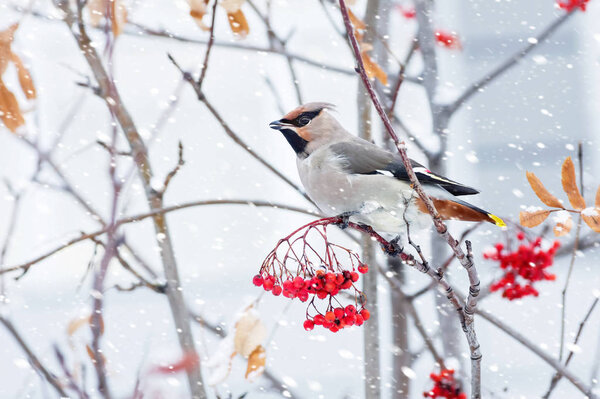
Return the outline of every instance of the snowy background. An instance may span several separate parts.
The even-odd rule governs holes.
[[[525,170],[534,171],[553,192],[560,196],[560,165],[566,156],[576,157],[577,142],[583,141],[587,201],[591,201],[600,179],[599,95],[600,5],[592,1],[587,12],[573,17],[530,56],[475,97],[457,115],[450,127],[449,176],[482,190],[473,202],[515,221],[522,206],[539,204],[526,182]],[[165,200],[167,205],[213,198],[272,200],[311,209],[306,201],[231,142],[166,57],[168,51],[186,69],[196,71],[203,60],[205,46],[146,36],[129,26],[116,44],[113,70],[122,98],[145,137],[152,136],[153,128],[170,99],[178,98],[177,107],[151,144],[150,156],[157,176],[163,176],[176,164],[178,140],[184,142],[186,163],[172,183]],[[74,103],[82,103],[52,156],[87,201],[104,215],[108,215],[110,198],[106,151],[93,143],[110,138],[110,121],[105,104],[86,89],[75,85],[91,73],[63,22],[22,15],[11,6],[19,2],[0,0],[0,30],[21,21],[13,47],[31,68],[39,96],[28,118],[28,134],[50,146]],[[194,207],[169,214],[168,219],[189,307],[228,329],[232,316],[261,292],[250,281],[277,240],[312,218],[275,209],[241,206]],[[363,398],[362,329],[356,327],[337,334],[302,330],[305,305],[267,295],[259,304],[260,315],[272,333],[267,344],[267,368],[302,398]],[[82,242],[38,264],[20,281],[6,275],[6,300],[0,311],[14,322],[33,349],[48,366],[58,370],[52,348],[55,343],[67,352],[71,361],[89,362],[84,346],[90,340],[88,328],[77,332],[70,351],[66,329],[71,320],[89,313],[91,280],[86,271],[91,260],[97,267],[99,259],[91,242]],[[285,59],[278,55],[217,47],[213,51],[204,89],[208,98],[243,140],[299,185],[293,152],[279,134],[268,128],[268,123],[281,117],[276,99],[264,80],[265,75],[274,83],[286,111],[297,105]],[[519,49],[560,14],[551,1],[472,1],[440,2],[435,16],[437,25],[460,33],[463,51],[439,48],[441,99],[453,99],[465,87]],[[179,351],[166,298],[146,289],[123,293],[112,289],[106,292],[104,347],[111,387],[118,397],[130,396],[139,369],[178,359]],[[0,126],[0,169],[2,178],[25,192],[6,266],[20,264],[80,234],[99,227],[68,194],[29,181],[36,168],[36,154],[16,136]],[[546,389],[553,370],[528,350],[480,318],[475,321],[482,349],[484,398],[538,398]],[[272,23],[282,37],[293,31],[288,51],[351,70],[354,64],[348,47],[332,28],[317,2],[274,0]],[[560,322],[560,295],[569,260],[563,255],[553,267],[558,281],[540,283],[541,297],[509,302],[494,294],[481,302],[481,308],[492,312],[552,355],[558,353]],[[337,117],[351,132],[357,129],[356,99],[357,79],[297,62],[300,85],[305,101],[326,101],[338,105]],[[53,397],[54,393],[40,380],[11,336],[0,327],[0,398]],[[208,35],[196,27],[183,0],[130,3],[130,20],[192,38],[206,39]],[[588,249],[577,260],[568,299],[567,339],[569,343],[600,284],[599,249]],[[407,82],[400,92],[397,110],[414,132],[434,146],[422,90]],[[589,321],[570,369],[588,385],[599,342],[600,318],[597,311]],[[382,280],[379,287],[383,393],[390,398],[392,348],[389,324],[389,286]],[[244,379],[245,364],[237,357],[229,379],[216,390],[236,396],[250,390],[249,398],[282,396],[262,379],[250,385]],[[150,220],[124,227],[130,243],[156,271],[161,269]],[[485,226],[473,235],[478,268],[484,284],[501,275],[495,263],[480,259],[485,249],[505,238],[500,229]],[[216,30],[217,40],[267,46],[266,31],[254,13],[245,10],[252,33],[243,41],[235,40],[222,14]],[[416,24],[391,10],[390,45],[402,55]],[[426,353],[414,363],[411,397],[420,397],[431,385],[428,377],[433,368],[432,358]],[[129,186],[123,216],[146,211],[142,186],[136,180]],[[174,398],[187,396],[187,382],[181,374],[151,381]],[[415,302],[430,333],[438,328],[432,294]],[[0,184],[0,237],[3,241],[14,201],[9,192]],[[195,339],[203,358],[214,353],[218,338],[194,324]],[[114,263],[106,286],[130,283],[130,276]],[[562,380],[553,397],[574,398],[584,397],[568,383]],[[414,292],[428,283],[428,278],[410,270],[407,291]],[[465,291],[464,274],[455,263],[450,270],[451,279]],[[34,8],[47,16],[58,15],[47,1],[34,1]],[[39,178],[45,183],[58,183],[54,174],[46,167]],[[11,68],[3,78],[11,88],[18,86]],[[416,350],[422,345],[419,335],[411,330],[411,346]],[[88,364],[88,388],[96,387],[93,369]],[[465,226],[451,222],[452,231],[460,233]],[[93,36],[102,47],[103,34],[94,30]],[[409,72],[416,74],[421,67],[418,59]],[[129,169],[126,159],[119,169],[124,175]],[[424,161],[414,149],[409,155]]]

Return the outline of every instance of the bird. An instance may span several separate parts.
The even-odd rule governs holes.
[[[312,102],[301,105],[277,120],[270,123],[269,127],[280,132],[295,152],[298,172],[306,193],[326,216],[343,216],[346,221],[365,224],[379,232],[400,235],[405,227],[414,226],[423,229],[431,220],[425,204],[412,187],[405,167],[400,156],[348,132],[332,115],[335,106],[325,102]],[[507,226],[502,219],[489,212],[462,200],[457,197],[479,194],[478,190],[432,172],[421,164],[411,159],[412,168],[424,190],[431,198],[442,219],[492,223],[498,226]]]

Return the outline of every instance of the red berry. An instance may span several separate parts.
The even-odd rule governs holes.
[[[336,288],[335,284],[332,282],[327,282],[324,287],[324,290],[327,292],[331,292],[335,290]]]
[[[253,278],[253,284],[257,286],[262,286],[263,282],[263,278],[259,275],[255,275]]]
[[[303,324],[304,329],[307,331],[313,330],[315,323],[311,320],[305,320]]]
[[[354,315],[345,316],[343,319],[344,324],[348,326],[351,326],[355,324],[356,322],[356,315],[352,314]]]
[[[298,276],[294,278],[293,283],[294,288],[299,289],[303,287],[304,285],[304,281],[302,277]]]
[[[278,285],[275,285],[272,290],[272,294],[275,296],[279,296],[282,292],[282,287]]]
[[[347,305],[344,310],[345,310],[345,314],[348,315],[354,314],[356,313],[356,309],[354,305]]]
[[[370,316],[370,312],[366,309],[362,309],[360,312],[360,314],[365,321],[369,320]]]
[[[359,266],[358,265],[357,271],[363,274],[364,274],[368,272],[368,266],[369,265],[363,264]]]
[[[334,312],[330,311],[327,311],[325,315],[325,319],[330,322],[332,322],[334,321],[336,317]]]
[[[341,320],[344,316],[344,309],[340,308],[335,308],[334,310],[334,314],[336,318]]]
[[[305,290],[303,290],[299,292],[298,297],[300,300],[300,301],[304,302],[307,301],[309,296],[307,291]]]
[[[338,332],[339,330],[340,329],[336,326],[334,325],[330,327],[329,330],[334,333]]]
[[[318,292],[317,290],[317,297],[320,299],[324,299],[329,295],[327,291],[323,290],[319,290]]]
[[[274,286],[274,282],[270,279],[268,278],[264,280],[263,286],[266,291],[270,291],[273,287]]]
[[[325,317],[323,315],[317,314],[319,315],[314,316],[313,321],[315,325],[323,325],[326,321]]]
[[[360,326],[364,323],[364,321],[363,317],[359,314],[357,314],[356,317],[355,325]]]
[[[330,272],[325,275],[325,281],[328,283],[335,283],[336,279],[336,278],[335,274]]]
[[[358,281],[359,278],[359,274],[355,272],[351,272],[351,278],[352,282],[354,282]]]
[[[525,238],[525,234],[523,232],[519,232],[517,235],[517,239],[521,241],[522,240]]]

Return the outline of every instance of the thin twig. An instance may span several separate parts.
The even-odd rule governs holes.
[[[514,66],[542,43],[573,15],[576,14],[577,6],[571,11],[566,12],[555,20],[538,35],[532,40],[530,40],[528,45],[524,48],[520,50],[482,78],[471,85],[454,101],[449,105],[445,107],[446,111],[451,115],[455,112],[475,94],[481,91],[487,85],[506,72]]]
[[[215,36],[214,34],[216,13],[217,8],[218,0],[214,0],[212,11],[210,34],[205,54],[204,61],[202,65],[201,73],[197,83],[200,90],[201,89],[208,69],[208,64],[210,55],[214,44]]]
[[[258,207],[266,207],[286,210],[318,217],[318,213],[305,209],[282,204],[264,201],[240,200],[204,200],[202,201],[197,201],[166,207],[139,214],[121,219],[116,222],[117,227],[127,224],[141,221],[148,218],[152,218],[158,215],[163,215],[175,211],[193,207],[211,205],[244,205]],[[107,232],[109,228],[105,227],[101,229],[90,233],[83,233],[48,252],[20,265],[1,268],[0,274],[21,270],[22,274],[18,278],[24,275],[31,266],[38,263],[63,250],[77,243],[97,237]]]
[[[591,315],[598,302],[600,298],[596,297],[592,303],[588,311],[582,321],[580,322],[578,331],[573,342],[573,346],[576,346],[578,342],[586,323]],[[551,381],[549,389],[543,397],[543,399],[548,399],[562,377],[559,373],[555,373]],[[564,364],[566,368],[569,364],[575,352],[571,349]]]
[[[567,275],[563,289],[561,293],[561,321],[560,338],[559,357],[559,361],[562,361],[564,348],[566,321],[566,298],[569,285],[577,254],[582,223],[582,217],[579,212],[574,243]],[[580,170],[580,192],[582,196],[584,195],[583,176],[583,164],[582,143],[579,141],[578,150],[578,158]]]
[[[17,342],[26,355],[32,367],[42,374],[48,382],[56,391],[61,397],[69,397],[58,378],[45,367],[27,344],[14,325],[9,320],[2,316],[0,316],[0,321]]]

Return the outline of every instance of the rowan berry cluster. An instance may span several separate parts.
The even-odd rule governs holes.
[[[435,398],[458,399],[466,399],[467,395],[461,391],[460,384],[455,379],[453,369],[442,369],[439,374],[431,373],[430,378],[434,383],[434,387],[430,390],[422,394],[426,398]]]
[[[364,307],[366,302],[365,296],[356,286],[361,274],[368,273],[368,266],[362,262],[356,253],[337,244],[329,242],[327,238],[327,224],[332,222],[325,219],[307,224],[280,241],[264,261],[258,274],[254,276],[253,283],[276,296],[282,295],[290,299],[298,298],[302,302],[308,303],[304,328],[308,331],[319,325],[333,332],[355,325],[360,326],[370,317],[369,311]],[[340,295],[342,291],[354,298],[353,303],[344,306]]]
[[[511,252],[505,249],[502,243],[496,244],[493,252],[483,254],[484,258],[501,262],[500,266],[505,272],[502,278],[491,285],[490,290],[493,292],[503,290],[502,296],[510,300],[518,299],[527,296],[532,295],[537,297],[539,293],[533,286],[534,282],[546,280],[554,282],[556,275],[547,272],[547,270],[553,263],[555,254],[560,245],[558,241],[554,242],[551,247],[546,250],[542,249],[542,238],[539,237],[532,241],[526,239],[525,235],[521,232],[517,234],[517,239],[520,243],[518,250]]]

